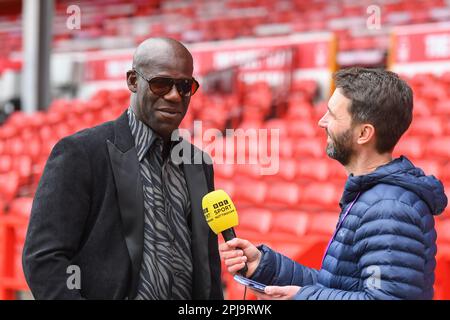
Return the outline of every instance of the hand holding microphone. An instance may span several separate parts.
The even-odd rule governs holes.
[[[235,280],[253,290],[255,295],[260,299],[292,299],[298,292],[301,287],[295,286],[269,286],[247,279],[252,276],[260,263],[262,254],[252,243],[246,240],[237,238],[233,228],[238,225],[238,217],[236,209],[229,196],[222,190],[217,190],[207,194],[203,197],[202,204],[204,214],[209,226],[216,234],[221,232],[226,242],[219,246],[220,255],[231,274],[240,273],[244,278],[237,275],[233,276]]]
[[[252,243],[248,241],[243,239],[236,238],[232,240],[224,243],[219,246],[219,252],[222,260],[223,259],[228,271],[232,274],[238,272],[247,277],[251,277],[258,266],[260,262],[261,258],[261,252]],[[247,270],[246,274],[242,274],[239,270],[240,270],[246,265],[248,270]]]
[[[226,242],[220,245],[219,249],[221,257],[227,266],[229,272],[233,274],[237,272],[246,277],[250,277],[254,272],[258,265],[261,258],[261,252],[252,244],[249,241],[237,238],[233,227],[238,226],[238,217],[236,209],[231,199],[225,191],[221,190],[217,190],[207,194],[203,197],[202,204],[204,214],[208,224],[215,234],[221,233]]]

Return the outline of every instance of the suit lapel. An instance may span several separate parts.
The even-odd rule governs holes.
[[[140,172],[140,168],[136,150],[134,146],[134,141],[129,126],[126,112],[115,121],[115,134],[114,143],[107,140],[107,146],[116,186],[125,239],[131,261],[132,267],[131,283],[129,291],[129,298],[134,298],[137,291],[137,284],[142,261],[143,249],[144,227],[144,217],[143,190]]]
[[[194,153],[190,163],[183,163],[183,168],[188,189],[191,201],[192,244],[193,268],[193,299],[208,299],[210,294],[211,284],[210,268],[208,248],[209,232],[209,228],[204,217],[202,207],[202,199],[204,195],[208,193],[208,188],[203,166],[202,164],[194,164],[193,159],[195,155]],[[184,143],[183,151],[187,148],[192,148],[192,145],[184,140],[181,141]],[[195,153],[202,152],[197,149],[193,148]]]

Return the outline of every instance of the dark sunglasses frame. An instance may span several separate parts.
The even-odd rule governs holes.
[[[135,69],[132,69],[134,72],[147,81],[150,90],[156,95],[160,97],[163,97],[171,91],[175,84],[177,91],[181,97],[189,97],[195,94],[200,86],[196,79],[192,77],[191,79],[176,79],[169,77],[161,76],[157,76],[150,78],[145,77],[142,73]],[[152,89],[152,82],[154,86],[154,84],[157,79],[169,80],[169,85],[167,86],[167,90],[161,91],[158,92],[154,87]],[[185,88],[183,85],[187,81],[191,82],[189,84],[190,90],[187,92],[183,92]]]

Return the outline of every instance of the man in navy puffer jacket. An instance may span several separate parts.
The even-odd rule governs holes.
[[[264,294],[256,294],[262,299],[360,300],[371,299],[433,299],[433,292],[436,246],[436,235],[433,216],[443,212],[448,203],[441,182],[432,176],[426,176],[422,170],[415,167],[405,156],[392,160],[392,152],[401,135],[406,131],[412,121],[412,92],[408,85],[393,73],[381,70],[350,68],[335,73],[336,89],[328,104],[328,110],[318,124],[327,131],[327,155],[344,165],[349,175],[340,203],[341,212],[336,230],[325,253],[321,269],[317,270],[301,265],[263,245],[258,248],[246,240],[236,238],[220,246],[220,252],[230,273],[236,273],[247,263],[248,268],[247,277],[270,286],[266,287]]]

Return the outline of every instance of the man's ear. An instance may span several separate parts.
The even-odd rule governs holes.
[[[137,91],[137,80],[136,73],[132,70],[130,70],[126,72],[127,78],[127,85],[130,91],[134,93],[138,92]]]
[[[371,124],[361,124],[359,127],[358,134],[357,143],[361,145],[369,142],[374,140],[375,136],[375,129],[373,125]]]

